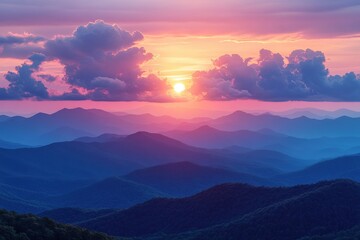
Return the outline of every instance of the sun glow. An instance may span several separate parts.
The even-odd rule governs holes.
[[[186,90],[186,88],[184,84],[182,83],[176,83],[173,87],[174,91],[177,93],[181,93]]]

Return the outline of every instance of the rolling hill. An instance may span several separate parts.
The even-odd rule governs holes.
[[[64,179],[98,179],[113,176],[118,176],[144,166],[149,166],[164,163],[173,162],[191,157],[191,160],[197,159],[198,161],[202,160],[201,156],[212,156],[205,151],[201,151],[171,139],[156,134],[144,133],[137,133],[116,141],[103,143],[64,142],[51,144],[44,147],[19,149],[14,150],[6,149],[0,149],[0,160],[3,171],[17,176],[40,177],[44,177]],[[162,151],[162,149],[168,149],[168,151]]]
[[[360,184],[347,180],[337,180],[308,185],[304,185],[288,188],[275,188],[253,187],[247,185],[235,184],[220,185],[188,198],[176,199],[155,199],[126,210],[117,212],[83,222],[81,226],[119,236],[136,237],[142,237],[142,239],[175,239],[184,240],[197,239],[201,240],[206,239],[210,240],[221,239],[243,239],[286,240],[297,239],[313,236],[331,234],[347,230],[357,226],[360,221]],[[141,215],[141,225],[137,222]]]
[[[274,178],[275,181],[279,181],[283,184],[291,184],[289,185],[301,184],[312,183],[324,180],[329,180],[343,178],[351,179],[355,181],[360,181],[360,155],[352,155],[350,156],[346,156],[324,161],[318,163],[299,171],[278,176]]]
[[[44,205],[36,201],[38,199],[45,196],[40,196],[40,194],[22,189],[15,188],[4,184],[0,184],[0,208],[18,212],[23,213],[30,213],[28,212],[37,213],[43,211],[47,209]]]
[[[77,138],[73,141],[75,141],[87,143],[99,142],[98,143],[110,142],[118,140],[123,138],[126,136],[123,136],[115,134],[102,134],[96,137],[83,137]]]
[[[45,202],[54,207],[80,208],[91,209],[101,209],[112,208],[114,209],[127,208],[154,198],[165,197],[180,197],[192,195],[213,186],[223,183],[235,182],[240,183],[249,183],[257,185],[267,185],[272,184],[270,181],[249,175],[223,169],[198,165],[188,162],[180,162],[156,166],[138,170],[135,171],[122,177],[115,177],[109,178],[60,196],[56,196],[46,199]]]
[[[15,149],[27,147],[25,145],[14,143],[6,141],[0,139],[0,148],[11,149]]]
[[[92,209],[121,208],[126,208],[153,198],[167,196],[167,195],[148,186],[120,178],[112,177],[114,178],[109,178],[91,185],[61,196],[49,198],[47,202],[57,207],[64,207],[83,208]]]
[[[52,114],[39,113],[29,118],[19,117],[10,118],[0,123],[0,138],[10,141],[27,145],[35,146],[48,144],[53,142],[66,141],[71,140],[77,137],[82,137],[84,133],[87,135],[89,134],[98,135],[109,132],[116,133],[122,133],[127,129],[126,133],[132,133],[134,129],[132,124],[122,120],[117,116],[107,112],[100,110],[93,109],[87,110],[80,108],[74,109],[64,109]],[[62,129],[66,129],[66,131],[59,131]]]
[[[10,175],[32,177],[42,177],[77,180],[82,179],[99,179],[111,176],[119,176],[141,168],[163,164],[176,162],[187,161],[203,165],[211,166],[232,168],[240,172],[261,176],[263,173],[267,176],[272,176],[281,173],[278,159],[281,155],[281,160],[287,168],[291,165],[296,167],[299,161],[290,157],[273,153],[260,154],[263,161],[267,163],[265,166],[249,159],[248,161],[237,152],[227,151],[226,155],[222,151],[192,147],[175,140],[162,135],[144,132],[139,132],[115,141],[100,143],[96,142],[90,143],[76,142],[68,142],[56,143],[41,147],[20,149],[13,150],[7,149],[0,149],[0,163],[2,167],[2,171]],[[251,154],[256,155],[256,151]]]
[[[348,181],[337,181],[320,186],[315,190],[306,192],[296,197],[274,204],[245,216],[235,221],[208,229],[193,233],[185,234],[177,239],[195,240],[206,239],[211,240],[220,239],[246,239],[250,238],[268,240],[285,240],[296,239],[309,236],[323,235],[335,233],[350,229],[359,224],[360,218],[360,184]],[[174,239],[170,237],[165,239]]]
[[[258,149],[284,140],[290,138],[289,136],[268,132],[270,133],[245,130],[233,131],[222,131],[214,128],[207,125],[205,125],[191,131],[172,131],[164,133],[165,135],[191,145],[200,147],[209,148],[224,148],[235,145]]]
[[[293,109],[282,112],[275,112],[272,114],[291,118],[297,118],[303,116],[305,116],[309,118],[318,119],[333,118],[331,119],[338,118],[344,116],[346,116],[354,118],[360,117],[360,113],[356,111],[354,111],[347,109],[338,109],[334,111],[328,111],[320,109],[314,108],[301,108],[299,109]]]
[[[156,116],[149,114],[138,114],[140,115],[126,114],[118,115],[101,110],[95,109],[85,109],[81,108],[67,109],[65,108],[51,114],[39,113],[29,117],[12,117],[2,116],[0,120],[0,138],[12,142],[32,146],[36,146],[45,145],[56,142],[67,141],[86,136],[97,136],[106,133],[126,135],[141,131],[159,132],[166,131],[177,128],[177,126],[184,122],[195,123],[195,119],[178,119],[167,116]]]
[[[8,120],[10,117],[6,115],[0,115],[0,122],[2,122]]]
[[[331,137],[337,137],[360,136],[360,127],[359,127],[360,118],[353,118],[345,116],[333,119],[323,119],[321,120],[308,118],[303,116],[298,118],[291,119],[283,117],[267,114],[255,115],[239,111],[233,113],[213,120],[206,123],[208,125],[215,128],[226,131],[248,130],[255,131],[263,129],[270,129],[283,134],[304,138]]]
[[[256,131],[244,130],[228,131],[220,130],[206,125],[189,131],[180,131],[180,130],[165,132],[164,135],[178,140],[190,145],[205,148],[227,148],[235,146],[246,148],[261,150],[262,149],[281,152],[298,158],[313,159],[321,159],[347,155],[351,148],[360,146],[360,137],[334,137],[304,138],[294,137],[275,132],[269,129],[263,129]],[[336,148],[336,151],[327,151],[331,148]],[[306,148],[306,152],[302,150]]]
[[[25,177],[21,177],[5,176],[2,175],[0,178],[0,183],[15,187],[16,188],[25,189],[29,191],[36,192],[48,195],[56,195],[68,193],[84,187],[89,185],[95,182],[94,180],[69,180],[50,178]]]
[[[193,130],[206,125],[224,131],[234,132],[242,130],[245,136],[247,131],[258,131],[264,129],[269,129],[287,135],[305,138],[334,137],[350,137],[348,136],[360,137],[360,128],[357,129],[359,118],[344,116],[332,119],[313,119],[305,117],[289,118],[267,114],[255,115],[239,111],[214,119],[179,119],[167,116],[156,116],[149,114],[125,114],[119,115],[96,109],[88,109],[76,108],[74,109],[63,109],[52,114],[39,113],[30,117],[2,117],[0,121],[0,139],[19,144],[34,146],[44,145],[55,142],[72,140],[76,138],[87,136],[97,136],[106,133],[125,135],[134,133],[138,131],[161,132],[169,132],[169,134],[175,134],[174,129],[186,131]],[[231,134],[227,134],[224,143],[229,143],[232,139]],[[206,143],[209,145],[214,144],[211,139]],[[201,136],[201,127],[197,132]]]
[[[124,178],[152,187],[173,196],[179,197],[182,196],[192,195],[213,186],[223,183],[235,182],[246,183],[257,185],[265,185],[270,184],[269,181],[246,174],[243,174],[228,170],[205,166],[201,166],[190,162],[180,162],[176,163],[173,163],[137,170],[123,177]]]
[[[0,220],[1,224],[0,231],[0,235],[1,239],[16,239],[37,240],[43,239],[50,240],[56,240],[60,239],[75,240],[83,239],[92,240],[108,240],[112,239],[112,238],[103,234],[91,232],[87,230],[76,227],[63,224],[56,223],[51,220],[47,218],[40,218],[33,215],[20,215],[13,212],[8,212],[0,209]]]
[[[117,210],[111,209],[91,210],[87,209],[71,208],[60,208],[58,209],[54,209],[45,211],[38,214],[37,215],[41,217],[46,217],[62,223],[70,224],[74,224],[91,219],[97,218],[105,215],[114,213]]]

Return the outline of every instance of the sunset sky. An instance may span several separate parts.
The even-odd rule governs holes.
[[[297,0],[293,1],[235,0],[211,1],[199,0],[183,1],[145,0],[122,1],[108,0],[101,1],[1,0],[0,8],[0,112],[25,114],[41,111],[51,112],[63,107],[102,108],[113,111],[140,109],[148,111],[158,108],[157,114],[168,113],[174,105],[187,110],[183,115],[190,116],[199,109],[214,109],[213,113],[208,112],[204,115],[214,115],[218,112],[236,110],[266,109],[283,110],[295,107],[317,107],[327,109],[348,108],[360,110],[360,48],[360,2],[356,0]],[[180,82],[186,90],[177,92],[172,87]]]

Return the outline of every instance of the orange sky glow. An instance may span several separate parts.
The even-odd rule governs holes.
[[[174,99],[176,103],[151,103],[132,101],[119,102],[73,101],[44,101],[23,100],[20,107],[19,101],[0,101],[0,112],[18,112],[29,114],[37,110],[51,112],[62,107],[81,106],[88,108],[105,108],[114,112],[123,109],[135,112],[144,112],[147,107],[157,114],[165,113],[169,105],[183,106],[190,114],[170,112],[174,115],[195,115],[191,109],[223,109],[202,113],[208,116],[215,116],[234,109],[245,110],[260,110],[267,109],[271,106],[279,111],[295,107],[317,107],[331,109],[345,107],[358,109],[358,104],[354,101],[345,104],[341,101],[332,103],[291,101],[277,102],[253,100],[211,101],[202,101],[190,94],[189,90],[193,84],[193,74],[198,71],[206,71],[213,68],[213,61],[225,54],[239,54],[243,59],[251,58],[251,63],[257,63],[260,49],[268,49],[285,57],[297,49],[311,49],[325,54],[325,65],[331,75],[343,75],[349,72],[360,73],[360,49],[359,4],[354,1],[294,1],[276,0],[271,3],[259,0],[226,0],[222,3],[201,0],[168,2],[163,0],[135,0],[127,3],[111,0],[106,0],[100,3],[84,1],[75,2],[66,0],[62,2],[50,1],[48,5],[44,5],[42,0],[38,0],[31,4],[22,5],[16,2],[9,2],[0,7],[0,88],[6,88],[9,84],[4,75],[9,71],[14,71],[15,67],[30,61],[24,57],[18,57],[15,47],[13,57],[2,56],[3,47],[1,37],[17,34],[23,36],[33,35],[43,37],[48,40],[54,39],[58,36],[71,36],[77,27],[83,26],[98,19],[103,19],[106,23],[115,24],[120,28],[130,32],[139,31],[143,34],[144,39],[135,42],[134,47],[142,47],[153,57],[140,65],[144,75],[153,74],[167,81],[171,86],[167,94]],[[64,78],[64,65],[58,60],[50,60],[41,64],[38,74],[50,74],[55,77],[55,81],[43,81],[50,95],[58,95],[69,90],[69,85]],[[180,82],[185,85],[185,91],[174,92],[173,86]],[[18,11],[20,17],[14,17],[9,9]],[[30,46],[44,45],[41,43],[30,43]],[[25,47],[21,43],[18,47]]]

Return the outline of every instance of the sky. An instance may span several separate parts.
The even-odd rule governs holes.
[[[39,111],[53,111],[59,108],[76,106],[112,109],[117,112],[126,109],[144,109],[150,105],[168,112],[167,106],[179,106],[185,109],[214,109],[214,115],[220,109],[260,109],[265,108],[284,109],[307,106],[331,109],[345,107],[358,110],[360,97],[360,2],[356,0],[300,0],[289,1],[281,0],[268,1],[260,0],[230,0],[216,1],[194,0],[190,1],[138,0],[129,1],[115,0],[100,1],[0,0],[0,112],[16,112],[24,114]],[[184,91],[176,92],[173,86],[180,83],[184,86]],[[186,115],[191,115],[193,111],[188,110]]]

